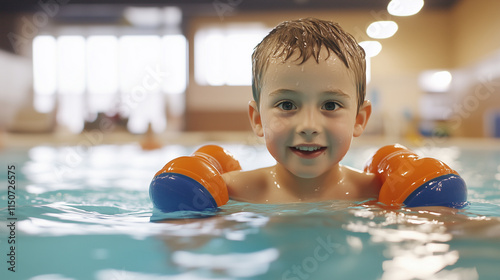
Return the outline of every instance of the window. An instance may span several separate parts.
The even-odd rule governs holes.
[[[164,94],[184,94],[187,82],[187,42],[183,34],[161,36],[157,35],[127,35],[119,37],[114,35],[72,36],[37,36],[33,42],[33,62],[35,98],[34,104],[35,109],[41,112],[48,112],[54,110],[57,96],[58,112],[58,122],[66,126],[75,133],[82,131],[85,119],[100,113],[116,113],[128,118],[128,130],[134,133],[144,133],[151,122],[154,131],[161,132],[166,127]]]
[[[201,85],[219,86],[223,85],[238,86],[244,86],[251,85],[251,55],[255,46],[266,36],[270,29],[260,24],[248,24],[246,25],[237,25],[213,27],[209,27],[201,29],[195,34],[195,78],[197,83]]]
[[[56,72],[57,74],[56,43],[56,39],[51,36],[39,36],[33,39],[33,63],[34,79],[33,84],[35,93],[34,106],[37,111],[44,113],[52,111],[55,105],[55,98],[53,97],[56,92],[57,85]]]

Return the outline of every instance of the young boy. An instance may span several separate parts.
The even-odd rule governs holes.
[[[252,87],[254,100],[249,103],[249,116],[253,130],[257,136],[263,137],[270,154],[278,161],[275,166],[249,171],[236,171],[223,174],[231,199],[257,203],[283,203],[304,202],[337,199],[358,199],[377,198],[380,188],[380,183],[373,174],[364,173],[339,164],[349,149],[352,139],[361,135],[371,114],[371,103],[365,100],[365,53],[352,36],[344,31],[337,23],[311,18],[284,22],[270,32],[255,49],[252,56],[253,64],[253,83]]]

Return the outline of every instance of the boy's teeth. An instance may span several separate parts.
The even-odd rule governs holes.
[[[299,146],[294,148],[301,151],[309,151],[309,152],[318,150],[321,148],[319,147],[307,147]]]

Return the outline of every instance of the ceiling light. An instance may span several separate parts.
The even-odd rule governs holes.
[[[421,73],[419,79],[419,83],[421,88],[426,92],[444,92],[448,91],[452,80],[452,75],[449,71],[437,70],[429,70]]]
[[[359,43],[359,44],[364,50],[367,58],[368,57],[373,57],[379,54],[382,49],[382,44],[377,41],[364,41]]]
[[[160,9],[155,7],[127,7],[124,11],[124,16],[128,22],[135,26],[146,27],[156,27],[160,25],[162,21],[162,14]]]
[[[163,21],[166,26],[178,26],[181,24],[182,20],[182,10],[178,7],[174,6],[170,6],[168,7],[164,7],[163,10]]]
[[[420,11],[424,4],[424,0],[392,0],[388,5],[387,9],[390,14],[396,16],[409,16],[417,14]]]
[[[398,29],[398,25],[393,21],[378,21],[370,24],[367,29],[367,33],[371,38],[378,39],[383,39],[391,37],[395,34]]]

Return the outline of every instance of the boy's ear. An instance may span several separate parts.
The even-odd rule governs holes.
[[[368,120],[371,114],[372,108],[371,102],[367,100],[363,102],[363,104],[359,109],[359,111],[356,117],[356,120],[354,128],[353,136],[356,137],[360,136],[363,132],[368,122]]]
[[[264,134],[262,125],[260,113],[259,112],[257,103],[253,100],[249,102],[249,110],[248,112],[251,125],[254,132],[258,137],[263,137]]]

